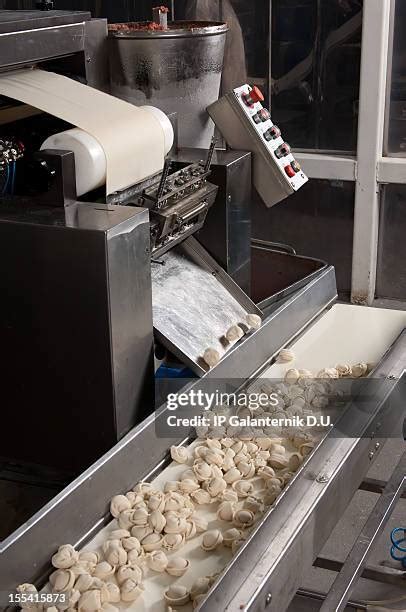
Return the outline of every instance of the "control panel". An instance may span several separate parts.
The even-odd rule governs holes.
[[[291,151],[289,144],[284,141],[280,130],[272,121],[270,111],[263,107],[264,96],[258,87],[243,85],[229,93],[208,107],[208,113],[216,124],[230,147],[234,149],[247,150],[253,152],[253,179],[255,187],[268,207],[272,206],[296,191],[309,180]]]

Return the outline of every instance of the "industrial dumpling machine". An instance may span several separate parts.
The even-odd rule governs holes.
[[[154,344],[160,344],[191,372],[188,382],[180,380],[176,391],[249,387],[265,380],[283,378],[291,365],[274,362],[281,349],[289,348],[296,357],[292,367],[315,372],[340,363],[373,363],[368,379],[379,383],[365,406],[350,400],[329,429],[319,436],[315,447],[233,556],[224,562],[214,553],[193,564],[193,572],[183,578],[187,584],[198,575],[216,574],[216,579],[199,603],[199,610],[285,610],[323,546],[382,447],[385,438],[401,430],[404,410],[400,392],[405,360],[405,313],[338,304],[334,268],[328,265],[277,304],[251,300],[251,245],[249,208],[251,181],[267,206],[274,205],[301,187],[308,180],[263,103],[263,96],[255,86],[244,84],[207,104],[209,112],[230,149],[215,150],[215,142],[203,149],[168,147],[166,163],[155,174],[106,196],[100,178],[79,189],[89,178],[75,161],[89,142],[82,135],[64,149],[73,126],[16,100],[0,100],[0,148],[1,204],[0,210],[1,290],[0,322],[5,361],[3,368],[4,431],[13,432],[2,440],[3,456],[21,462],[36,462],[76,474],[66,487],[0,544],[0,593],[13,593],[20,582],[32,582],[41,590],[51,571],[50,560],[60,545],[69,544],[79,550],[96,545],[112,527],[108,504],[114,495],[127,493],[140,482],[164,483],[178,476],[170,459],[170,448],[196,444],[190,428],[163,435],[169,412],[166,401],[155,410]],[[108,90],[105,55],[106,23],[79,12],[0,11],[0,65],[5,73],[30,66],[76,77],[101,90]],[[263,324],[226,349],[219,340],[229,326],[250,314],[258,314]],[[164,609],[156,591],[147,588],[130,609]],[[216,344],[222,360],[212,369],[200,360],[205,349]],[[165,132],[176,137],[175,120],[158,111]],[[339,581],[332,609],[341,610],[347,591]],[[116,33],[121,42],[147,34]],[[352,580],[363,570],[364,554],[352,571]],[[162,37],[177,38],[176,28]],[[225,29],[216,28],[224,43]]]

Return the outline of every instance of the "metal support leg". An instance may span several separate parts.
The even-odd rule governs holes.
[[[305,589],[299,589],[296,596],[321,602],[326,600],[326,594],[317,592]],[[347,607],[352,608],[357,612],[361,610],[367,610],[367,606],[361,602],[351,601],[347,601]]]
[[[381,494],[385,488],[387,484],[387,482],[383,480],[376,479],[370,478],[365,478],[358,489],[369,492]],[[402,493],[401,498],[406,498],[406,490]]]
[[[362,578],[382,583],[389,584],[403,588],[406,586],[406,571],[396,570],[390,567],[369,565],[366,566],[361,575]],[[342,562],[323,557],[318,557],[314,563],[314,567],[324,569],[338,573],[340,572],[344,564]]]
[[[397,501],[401,496],[406,480],[406,451],[401,458],[394,472],[372,512],[334,583],[319,612],[340,612],[345,609],[353,588],[363,571],[370,553],[377,538],[381,533],[390,517]]]

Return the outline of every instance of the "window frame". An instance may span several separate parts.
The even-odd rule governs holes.
[[[355,156],[303,152],[297,151],[296,155],[310,179],[318,179],[352,181],[355,185],[353,246],[351,302],[370,306],[375,299],[379,227],[379,213],[381,185],[391,183],[406,184],[406,157],[384,156],[384,139],[390,101],[390,69],[392,58],[395,6],[395,0],[364,0],[363,6],[360,79],[359,109],[357,151]],[[269,44],[269,85],[271,82],[271,44]],[[270,32],[272,32],[272,0],[270,1]],[[269,87],[269,98],[271,101],[271,87]]]

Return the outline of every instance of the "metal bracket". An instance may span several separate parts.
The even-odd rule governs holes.
[[[373,546],[389,519],[397,502],[401,495],[406,482],[406,451],[402,456],[371,514],[333,584],[331,589],[319,611],[322,612],[342,612],[346,607],[351,594],[366,565],[367,560],[372,551]]]

